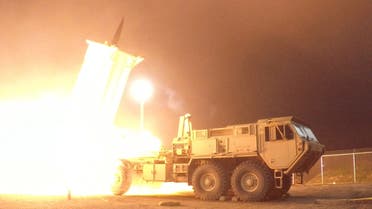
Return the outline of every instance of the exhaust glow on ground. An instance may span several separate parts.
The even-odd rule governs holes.
[[[193,192],[192,188],[193,187],[186,184],[188,183],[182,183],[164,182],[160,182],[158,183],[150,183],[139,185],[132,185],[131,187],[125,195],[134,195],[132,196],[139,195],[168,195],[180,193],[188,193]]]

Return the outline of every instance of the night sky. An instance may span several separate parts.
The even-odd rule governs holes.
[[[276,1],[244,0],[240,1],[204,0],[183,1],[165,0],[150,1],[138,0],[127,1],[121,0],[53,1],[37,0],[0,0],[0,99],[9,99],[52,92],[64,94],[72,89],[84,57],[87,39],[101,42],[110,41],[122,17],[126,17],[123,32],[118,44],[122,50],[146,58],[143,62],[135,68],[129,79],[129,85],[134,79],[146,77],[154,83],[155,95],[145,106],[145,126],[162,139],[165,144],[169,144],[172,138],[176,135],[179,115],[189,112],[193,115],[194,129],[222,127],[227,125],[252,122],[262,118],[293,115],[310,124],[321,143],[326,145],[327,150],[372,147],[372,0],[320,0],[298,1],[288,0]],[[139,117],[139,107],[130,96],[127,88],[117,116],[117,125],[137,128]]]

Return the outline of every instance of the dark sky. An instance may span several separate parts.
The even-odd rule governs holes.
[[[64,91],[72,88],[81,65],[86,48],[86,39],[102,42],[111,39],[121,18],[125,16],[124,30],[118,45],[122,50],[144,57],[145,61],[135,68],[129,79],[129,83],[139,77],[148,77],[155,84],[155,94],[145,107],[146,127],[168,143],[176,134],[179,115],[191,112],[195,129],[218,127],[232,124],[252,122],[262,118],[291,115],[298,117],[310,124],[320,141],[327,146],[327,150],[372,147],[372,1],[352,0],[267,1],[255,0],[246,1],[198,0],[189,1],[159,0],[155,1],[129,0],[46,1],[42,0],[0,0],[0,97],[5,98],[47,91]],[[118,125],[137,126],[139,109],[126,91],[118,115]]]

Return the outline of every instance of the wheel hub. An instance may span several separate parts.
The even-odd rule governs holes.
[[[206,175],[201,176],[200,181],[200,185],[203,190],[207,191],[211,191],[215,188],[216,184],[216,180],[214,176],[209,174],[204,174]]]
[[[247,179],[246,181],[246,185],[250,187],[252,187],[254,185],[254,181],[251,179]]]
[[[243,175],[241,179],[241,185],[242,189],[248,192],[252,192],[252,191],[256,190],[259,184],[259,180],[257,176],[255,174],[251,173],[247,173]]]

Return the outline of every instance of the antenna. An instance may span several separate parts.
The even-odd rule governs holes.
[[[112,45],[118,46],[117,45],[118,41],[119,41],[121,35],[122,29],[124,22],[124,18],[122,18],[116,31],[112,39],[111,44]]]

